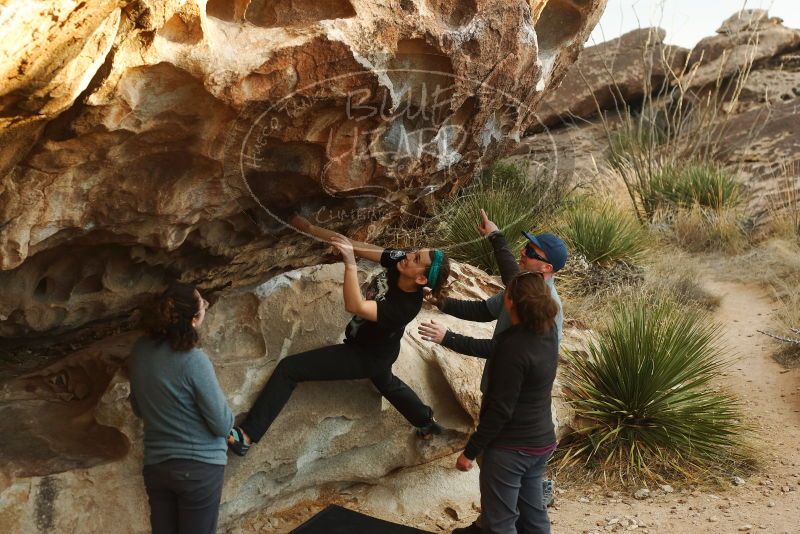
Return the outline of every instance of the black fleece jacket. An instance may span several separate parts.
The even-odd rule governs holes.
[[[489,372],[488,390],[483,398],[479,424],[466,445],[463,455],[473,460],[487,447],[494,445],[529,447],[544,447],[555,443],[556,439],[551,410],[552,389],[558,363],[558,336],[555,327],[545,334],[537,334],[520,325],[516,325],[498,335]]]
[[[481,322],[490,322],[499,319],[503,312],[502,305],[504,291],[488,300],[470,300],[446,299],[441,309],[443,313],[468,321]],[[461,354],[478,357],[486,359],[490,357],[495,347],[496,338],[488,339],[479,339],[449,331],[445,335],[442,345]],[[518,261],[510,250],[504,236],[499,230],[491,234],[488,238],[493,247],[494,253],[500,272],[503,284],[507,285],[520,271]]]

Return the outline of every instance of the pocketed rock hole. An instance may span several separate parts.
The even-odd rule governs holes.
[[[94,417],[95,408],[121,362],[103,359],[100,355],[67,364],[55,364],[49,369],[0,383],[0,469],[6,477],[44,476],[74,469],[81,469],[123,458],[129,451],[129,441],[118,429],[99,424]]]
[[[576,4],[581,2],[566,0],[550,0],[543,9],[535,25],[535,30],[537,35],[539,47],[542,52],[549,51],[554,51],[573,40],[583,26],[584,15]]]

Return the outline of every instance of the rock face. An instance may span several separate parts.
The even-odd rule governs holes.
[[[296,210],[349,234],[373,238],[389,225],[417,216],[504,152],[532,122],[536,104],[563,76],[599,17],[606,0],[324,0],[166,0],[71,0],[55,4],[10,0],[0,14],[0,266],[0,337],[20,339],[69,331],[93,321],[118,319],[136,306],[140,297],[161,289],[166,277],[178,274],[209,288],[257,283],[289,268],[316,263],[319,253],[281,224],[286,213]]]
[[[539,124],[533,124],[533,131],[576,118],[585,119],[596,115],[598,111],[621,108],[627,103],[639,102],[646,94],[662,91],[669,82],[669,73],[679,73],[685,68],[688,51],[680,47],[664,44],[665,32],[658,28],[647,28],[632,31],[618,38],[587,48],[571,68],[558,88],[546,95],[537,109]]]
[[[717,31],[717,35],[705,38],[696,44],[689,57],[689,64],[697,68],[686,75],[691,86],[700,87],[714,83],[719,79],[725,79],[746,69],[753,63],[796,49],[800,46],[800,30],[788,28],[782,25],[782,19],[769,16],[766,10],[743,10],[726,19]]]
[[[236,519],[266,509],[273,518],[302,504],[334,500],[352,485],[383,486],[381,481],[400,468],[425,464],[460,450],[474,425],[479,407],[480,360],[458,355],[419,339],[416,325],[433,317],[452,328],[477,337],[490,337],[493,324],[465,323],[426,308],[408,328],[394,372],[432,406],[447,432],[429,442],[417,440],[410,425],[365,381],[301,384],[265,438],[243,459],[230,456],[222,500],[221,525],[226,529]],[[0,518],[8,532],[52,531],[57,532],[148,532],[148,509],[140,472],[143,450],[141,423],[131,413],[127,400],[129,388],[122,363],[138,333],[132,332],[107,338],[62,359],[57,364],[4,383],[0,395]],[[290,354],[340,341],[348,318],[341,303],[342,264],[333,264],[287,272],[259,286],[227,292],[211,306],[202,330],[203,346],[214,363],[221,386],[236,414],[245,413],[279,360]],[[495,280],[469,266],[456,266],[452,297],[485,298],[500,289]],[[401,497],[384,494],[405,489],[394,478],[382,491],[363,498],[374,506]],[[449,472],[438,467],[425,475],[433,485]],[[556,408],[563,429],[567,412],[557,399]],[[441,498],[458,499],[457,487]],[[453,488],[453,479],[440,486]],[[92,509],[90,516],[78,511]]]
[[[411,224],[507,151],[533,121],[537,103],[560,81],[601,14],[607,0],[115,0],[44,2],[7,0],[0,11],[0,445],[0,523],[8,532],[72,531],[146,532],[147,506],[141,481],[142,429],[126,403],[129,387],[122,365],[137,334],[134,309],[173,278],[197,283],[215,302],[208,316],[204,342],[235,411],[245,411],[281,356],[338,341],[346,318],[340,305],[340,266],[297,268],[332,261],[322,246],[284,227],[285,215],[297,210],[318,223],[363,239],[380,239],[386,227]],[[444,457],[462,446],[478,412],[480,363],[422,343],[411,324],[396,370],[433,407],[449,432],[429,443],[417,443],[408,425],[367,383],[302,385],[272,432],[244,461],[232,460],[223,497],[222,523],[266,506],[277,511],[334,494],[351,484],[378,482],[395,470]],[[491,280],[464,267],[459,295],[480,296],[497,289]],[[491,325],[470,325],[472,335],[490,335]]]

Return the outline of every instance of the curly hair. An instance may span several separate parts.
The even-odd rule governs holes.
[[[172,283],[151,305],[151,309],[145,314],[144,325],[147,332],[152,338],[169,343],[174,351],[181,352],[190,350],[199,344],[199,336],[191,321],[199,313],[201,303],[194,285],[179,283]]]
[[[513,303],[517,313],[523,325],[537,333],[546,333],[554,327],[556,317],[560,307],[552,297],[550,290],[541,273],[535,272],[522,272],[515,276],[506,286],[506,293]]]
[[[445,289],[451,270],[451,266],[449,258],[444,254],[438,274],[437,281],[434,287],[431,287],[431,293],[436,299],[443,297],[445,293]],[[435,249],[430,249],[429,253],[431,261],[434,259]]]

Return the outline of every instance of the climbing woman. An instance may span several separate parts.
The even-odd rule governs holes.
[[[504,305],[513,326],[497,336],[488,374],[488,388],[482,402],[479,424],[456,463],[458,470],[469,471],[478,455],[483,454],[480,468],[481,516],[482,532],[489,534],[515,534],[519,532],[535,534],[550,534],[550,524],[542,493],[542,481],[548,459],[557,445],[551,411],[551,398],[558,360],[558,333],[554,321],[560,308],[551,295],[551,290],[540,272],[521,272],[507,284],[504,299]]]
[[[242,423],[231,431],[227,443],[234,453],[243,456],[254,442],[258,442],[281,411],[298,382],[362,379],[370,379],[376,388],[417,430],[418,436],[426,439],[442,430],[433,417],[432,409],[423,403],[414,391],[392,373],[392,366],[399,354],[401,341],[406,325],[416,317],[423,303],[423,288],[429,287],[435,295],[440,293],[449,275],[449,261],[440,250],[424,249],[408,252],[352,241],[337,233],[312,225],[304,218],[295,215],[289,223],[297,230],[333,245],[341,254],[345,265],[343,294],[345,309],[354,316],[346,327],[344,342],[286,357],[279,362],[262,391]],[[381,264],[387,270],[370,284],[365,298],[360,294],[355,255]]]
[[[227,462],[226,438],[233,423],[233,415],[221,390],[209,358],[198,346],[199,337],[197,330],[203,322],[208,304],[195,287],[187,284],[172,284],[157,300],[153,308],[145,314],[147,334],[135,343],[128,364],[131,387],[130,402],[135,414],[144,420],[144,481],[149,500],[151,525],[153,534],[184,533],[210,534],[215,532],[223,483],[224,466]]]

